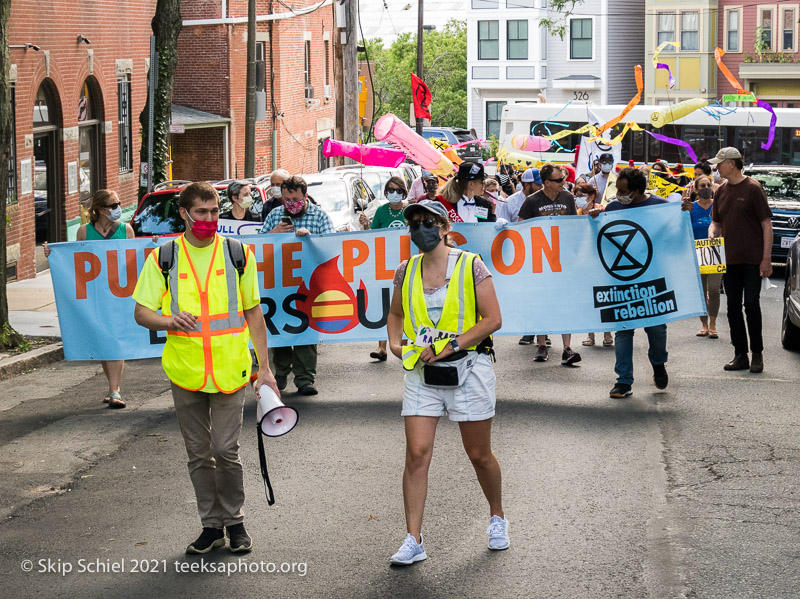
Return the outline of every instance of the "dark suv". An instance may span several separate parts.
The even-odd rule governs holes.
[[[745,167],[744,173],[760,182],[765,189],[772,215],[773,234],[772,261],[776,263],[786,263],[789,248],[800,231],[800,166],[765,165]]]
[[[450,145],[473,141],[475,142],[455,149],[457,154],[462,160],[468,160],[481,163],[483,162],[480,142],[473,136],[469,130],[449,127],[424,127],[422,135],[427,140],[432,138],[443,141]]]
[[[781,341],[784,348],[791,350],[800,350],[800,237],[797,237],[789,249],[789,253],[786,264],[785,277],[785,284],[783,298],[784,303],[783,310],[781,332]]]

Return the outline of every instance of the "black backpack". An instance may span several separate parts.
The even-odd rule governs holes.
[[[223,242],[227,249],[232,263],[236,269],[240,280],[244,272],[246,262],[243,244],[240,240],[232,238],[224,238]],[[159,246],[159,263],[165,282],[166,288],[169,289],[169,272],[174,264],[175,256],[175,244],[174,240],[169,240]]]

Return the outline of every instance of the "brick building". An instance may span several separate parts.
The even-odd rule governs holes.
[[[66,240],[66,221],[79,216],[79,202],[90,197],[95,190],[106,187],[118,190],[124,206],[132,205],[136,200],[139,141],[139,114],[146,101],[146,72],[149,49],[150,24],[156,0],[122,3],[112,0],[12,0],[8,43],[10,48],[14,135],[9,182],[7,245],[9,274],[22,280],[35,275],[35,246],[37,242]]]
[[[263,119],[256,122],[256,175],[268,173],[275,168],[285,168],[294,173],[311,173],[328,164],[320,149],[323,140],[333,135],[334,123],[333,78],[333,5],[325,4],[314,10],[321,3],[317,0],[294,0],[282,3],[259,0],[257,6],[256,56],[258,63],[257,87],[261,97]],[[172,135],[173,179],[235,178],[244,176],[245,109],[247,42],[247,0],[182,0],[183,26],[179,40],[179,63],[173,95],[173,124],[183,124],[186,132]]]
[[[800,13],[800,2],[777,2],[773,0],[753,0],[749,2],[719,0],[719,13],[718,34],[721,47],[726,51],[724,62],[745,88],[775,107],[795,108],[800,107],[800,44],[798,40]],[[717,83],[720,95],[736,92],[720,72]]]

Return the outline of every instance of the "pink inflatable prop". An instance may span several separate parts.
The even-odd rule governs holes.
[[[512,147],[519,150],[530,151],[547,151],[551,146],[551,141],[539,136],[516,135],[512,139]]]
[[[388,142],[405,153],[409,158],[433,174],[447,176],[451,175],[454,170],[453,162],[445,156],[393,114],[387,113],[376,122],[374,129],[375,137],[379,140]]]
[[[325,157],[344,156],[352,159],[362,164],[370,166],[378,166],[394,168],[398,166],[404,161],[406,157],[404,153],[398,150],[357,144],[335,140],[328,138],[323,142],[323,154]]]

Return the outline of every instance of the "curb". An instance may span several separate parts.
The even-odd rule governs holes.
[[[44,346],[32,351],[10,358],[0,361],[0,380],[5,380],[37,367],[43,366],[55,362],[60,361],[64,359],[63,344],[59,342]]]

